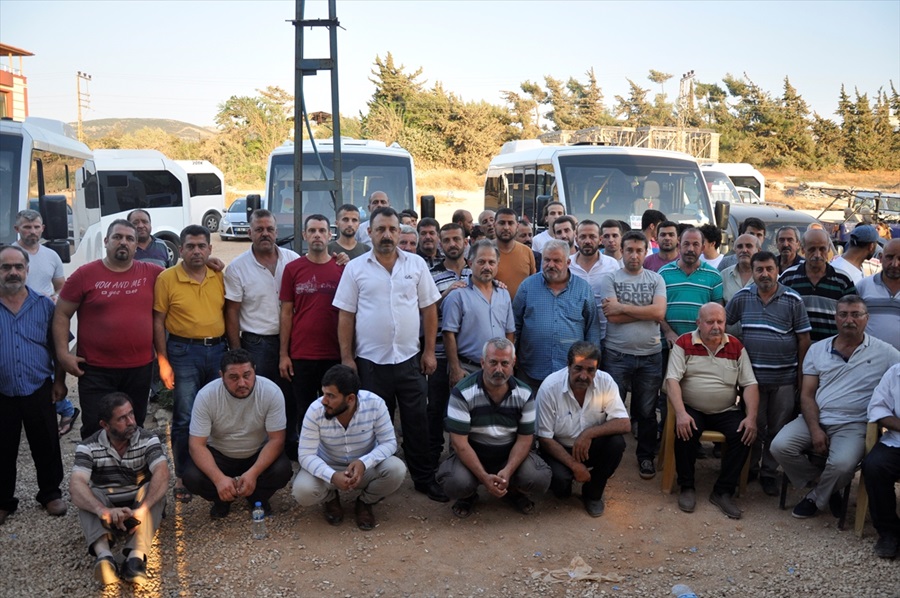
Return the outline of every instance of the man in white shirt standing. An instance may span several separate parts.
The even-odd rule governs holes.
[[[832,266],[849,277],[854,284],[858,284],[862,278],[881,272],[881,266],[879,261],[873,259],[878,243],[878,233],[873,225],[858,225],[850,234],[850,239],[843,254],[836,257],[830,262]]]
[[[434,466],[429,456],[426,377],[436,370],[435,344],[437,332],[437,304],[440,294],[423,259],[416,255],[398,250],[401,221],[393,208],[379,208],[373,213],[369,228],[373,249],[370,253],[348,263],[337,289],[333,305],[339,309],[338,332],[342,363],[357,371],[363,387],[383,398],[392,417],[395,405],[399,405],[405,457],[416,490],[439,502],[449,500],[434,479]],[[419,348],[420,314],[424,347]]]
[[[285,266],[300,256],[296,252],[276,246],[277,226],[273,213],[259,208],[251,214],[249,223],[251,247],[232,261],[225,270],[225,323],[229,346],[233,348],[243,348],[251,354],[256,365],[256,374],[272,381],[278,385],[286,399],[287,429],[286,449],[289,457],[296,458],[297,422],[296,402],[291,399],[292,395],[291,385],[279,374],[280,322],[279,294]]]

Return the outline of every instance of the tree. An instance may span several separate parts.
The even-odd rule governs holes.
[[[812,135],[815,142],[814,159],[814,168],[821,169],[842,164],[841,152],[843,141],[840,127],[833,121],[822,117],[815,113],[813,113]]]
[[[585,74],[587,78],[587,85],[582,85],[571,77],[568,86],[575,97],[576,107],[578,118],[578,128],[584,128],[615,124],[615,120],[610,114],[604,103],[604,97],[602,91],[597,82],[594,69],[590,68]]]
[[[502,91],[502,96],[508,108],[510,121],[513,126],[519,131],[516,137],[520,139],[527,139],[536,138],[541,132],[537,124],[536,116],[538,104],[532,96],[523,96],[511,91]]]
[[[652,106],[647,100],[647,96],[648,90],[642,88],[630,79],[627,79],[629,86],[629,96],[626,98],[620,95],[614,96],[617,103],[614,109],[615,116],[622,119],[624,124],[628,126],[643,126],[649,123]]]
[[[399,107],[405,109],[410,99],[422,92],[423,83],[417,80],[423,72],[421,67],[411,74],[404,73],[404,65],[396,66],[392,55],[389,51],[384,60],[376,55],[375,62],[375,68],[370,72],[374,77],[369,79],[375,86],[375,91],[368,105],[371,109],[372,105],[382,104]]]
[[[652,82],[660,85],[660,93],[665,95],[664,87],[664,83],[670,79],[673,75],[666,73],[650,69],[648,79]]]
[[[544,77],[547,90],[547,96],[545,100],[552,108],[546,115],[547,119],[554,123],[554,130],[571,130],[579,128],[578,121],[577,108],[573,97],[570,90],[560,81],[548,75]]]
[[[896,134],[891,122],[891,115],[890,104],[886,93],[879,92],[874,114],[874,135],[872,141],[873,148],[877,154],[878,168],[896,168],[900,163],[900,158],[891,150],[895,143]]]
[[[870,170],[879,168],[881,164],[881,159],[879,148],[874,147],[873,142],[875,138],[875,119],[873,115],[867,94],[861,94],[856,90],[856,100],[842,126],[844,141],[842,152],[845,165],[852,170]]]

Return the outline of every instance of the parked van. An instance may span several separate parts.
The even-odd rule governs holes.
[[[190,193],[190,224],[201,224],[212,232],[216,232],[225,211],[224,178],[221,170],[208,161],[204,160],[175,160],[187,173]]]
[[[763,174],[749,163],[711,163],[702,165],[721,172],[727,175],[735,186],[750,188],[758,197],[760,202],[765,202],[765,178]]]

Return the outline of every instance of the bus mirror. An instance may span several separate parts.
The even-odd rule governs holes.
[[[719,228],[724,230],[727,229],[730,212],[730,205],[727,201],[717,200],[715,206],[715,219]]]
[[[258,194],[251,194],[246,196],[246,200],[247,220],[249,223],[250,216],[255,210],[260,209],[261,205],[261,196]]]
[[[70,245],[67,239],[55,239],[46,242],[44,245],[48,248],[56,252],[60,257],[63,263],[70,263],[71,259],[70,252]]]
[[[552,195],[538,195],[536,198],[536,204],[532,223],[535,225],[546,226],[546,222],[544,220],[544,214],[546,207],[552,199]]]
[[[45,195],[40,197],[39,204],[39,209],[45,226],[44,237],[49,240],[63,240],[68,248],[68,224],[66,199],[64,195]]]
[[[421,214],[419,218],[435,218],[435,195],[424,195],[420,197]]]

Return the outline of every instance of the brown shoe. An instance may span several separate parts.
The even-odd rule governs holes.
[[[339,495],[337,493],[334,498],[324,504],[324,515],[329,524],[336,526],[341,524],[344,515]]]
[[[49,515],[58,517],[67,514],[67,504],[61,499],[54,499],[49,502],[44,506],[47,511]]]
[[[355,515],[358,528],[363,531],[370,531],[376,527],[376,522],[371,504],[364,503],[361,499],[357,499],[355,507]]]

